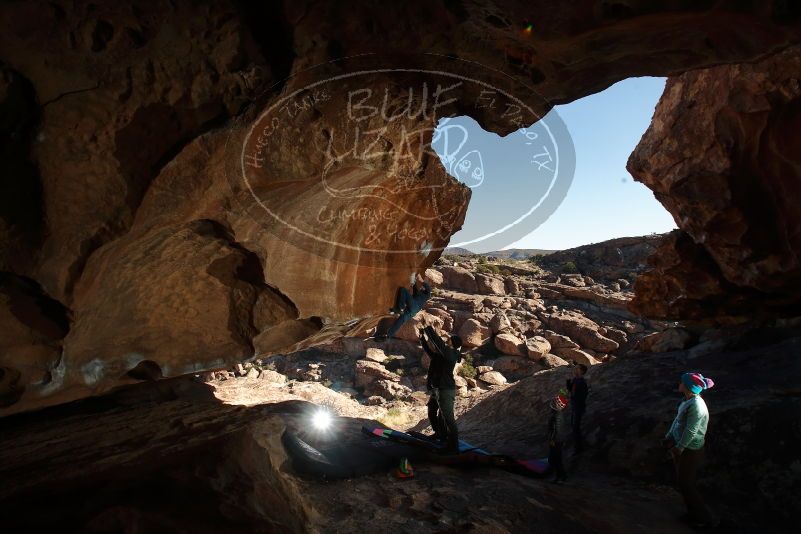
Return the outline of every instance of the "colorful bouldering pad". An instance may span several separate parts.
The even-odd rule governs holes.
[[[459,441],[459,452],[452,454],[442,454],[445,444],[430,437],[416,432],[403,432],[377,425],[367,424],[362,426],[362,431],[368,435],[402,444],[418,447],[428,452],[427,459],[441,463],[469,465],[485,465],[497,467],[527,476],[538,477],[548,476],[550,470],[547,459],[542,458],[518,459],[508,455],[492,453],[463,441]]]

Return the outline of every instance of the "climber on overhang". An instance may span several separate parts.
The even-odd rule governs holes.
[[[376,334],[376,339],[392,338],[397,333],[401,326],[419,312],[423,307],[431,295],[431,286],[417,273],[411,292],[405,287],[400,287],[398,290],[394,307],[389,310],[390,313],[399,315],[385,335]]]

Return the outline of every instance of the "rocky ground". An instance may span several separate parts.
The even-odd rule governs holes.
[[[595,271],[595,277],[572,272],[574,260],[564,254],[552,262],[446,257],[425,274],[436,289],[425,309],[392,340],[375,342],[367,331],[293,353],[254,358],[229,370],[124,387],[113,394],[6,418],[0,440],[0,511],[13,531],[61,528],[97,532],[217,532],[234,528],[246,532],[363,532],[376,526],[401,532],[690,532],[678,519],[683,510],[659,442],[674,414],[678,375],[689,368],[700,369],[718,383],[706,396],[712,418],[707,449],[709,461],[699,485],[723,519],[724,532],[750,532],[771,524],[781,532],[800,511],[794,496],[800,492],[801,393],[798,386],[801,322],[784,320],[768,325],[702,330],[697,327],[639,320],[625,309],[641,260],[629,256],[630,270]],[[588,364],[591,390],[585,426],[589,450],[568,460],[569,481],[565,486],[487,468],[464,469],[415,460],[415,479],[399,480],[386,472],[340,481],[322,481],[297,474],[279,438],[286,428],[301,432],[313,446],[362,442],[361,424],[374,420],[399,429],[427,430],[424,361],[415,330],[424,324],[464,337],[468,350],[458,373],[457,417],[463,439],[488,449],[527,458],[546,455],[547,401],[571,374],[570,360]],[[322,404],[336,414],[333,432],[309,435],[309,414]],[[587,254],[606,256],[615,242],[592,246]],[[36,514],[33,508],[46,499],[49,514]]]
[[[586,423],[589,447],[585,455],[568,460],[569,480],[565,486],[487,468],[465,469],[415,461],[415,479],[399,481],[388,472],[347,480],[325,482],[296,474],[279,439],[285,428],[303,429],[313,406],[326,403],[338,414],[334,432],[316,436],[313,445],[364,439],[358,429],[364,421],[387,417],[386,407],[367,406],[315,382],[281,382],[249,377],[207,383],[200,380],[174,379],[126,388],[112,395],[7,418],[0,440],[0,510],[10,531],[61,530],[99,532],[220,532],[234,528],[242,532],[362,532],[380,526],[398,532],[691,532],[677,518],[683,512],[680,498],[672,488],[658,440],[670,421],[677,398],[674,390],[677,374],[691,365],[714,377],[719,385],[707,395],[713,421],[708,442],[709,464],[700,477],[701,488],[725,521],[721,532],[756,532],[768,527],[784,533],[797,513],[800,463],[795,445],[801,436],[801,395],[794,377],[798,375],[801,340],[797,328],[757,333],[770,346],[753,348],[748,336],[717,352],[695,355],[690,350],[623,356],[589,370],[592,389]],[[553,368],[504,386],[495,386],[477,403],[462,399],[459,424],[466,440],[503,452],[539,456],[545,452],[546,400],[566,375],[564,368]],[[416,412],[399,427],[408,427],[423,414]],[[36,512],[47,501],[47,513]]]

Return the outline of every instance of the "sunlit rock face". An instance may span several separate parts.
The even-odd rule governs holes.
[[[224,366],[250,355],[288,349],[313,342],[328,326],[385,313],[397,287],[430,265],[463,221],[470,194],[469,187],[451,180],[429,146],[438,118],[468,114],[488,129],[504,135],[537,120],[555,103],[572,101],[632,75],[671,75],[716,64],[754,60],[798,42],[798,15],[781,7],[677,10],[672,2],[600,2],[580,7],[547,2],[291,3],[256,8],[251,2],[154,2],[142,7],[107,1],[81,3],[35,1],[0,5],[0,88],[4,165],[0,233],[0,268],[36,288],[15,299],[50,299],[60,304],[58,333],[26,336],[18,345],[50,347],[32,352],[2,349],[4,414],[100,393],[120,384]]]
[[[707,319],[722,316],[798,315],[801,298],[801,210],[797,209],[801,191],[801,89],[797,80],[801,77],[801,49],[794,47],[761,62],[719,67],[691,72],[669,80],[651,125],[629,160],[628,168],[637,179],[648,186],[676,220],[681,232],[661,246],[652,261],[656,269],[638,280],[633,308],[643,314],[659,317]]]

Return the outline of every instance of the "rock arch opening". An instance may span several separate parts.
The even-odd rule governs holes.
[[[560,250],[620,237],[664,233],[676,228],[671,216],[646,187],[633,181],[626,169],[626,162],[650,123],[656,105],[664,90],[665,78],[634,78],[621,81],[599,93],[554,108],[537,123],[526,126],[504,137],[485,131],[470,117],[457,117],[441,121],[434,145],[448,173],[472,189],[464,227],[452,236],[450,246],[485,253],[507,248],[546,250]],[[539,206],[552,192],[552,180],[568,182],[551,208]],[[564,129],[555,137],[550,126],[554,123],[564,123]],[[575,153],[575,164],[560,166],[560,159],[572,158]],[[558,175],[572,172],[572,176]]]

